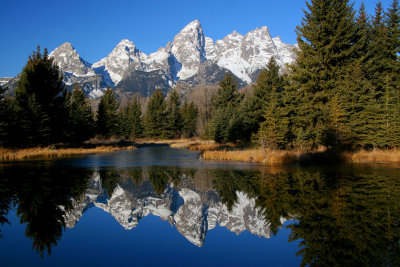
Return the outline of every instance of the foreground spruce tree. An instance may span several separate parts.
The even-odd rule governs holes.
[[[163,93],[159,90],[156,90],[152,96],[150,97],[144,117],[145,136],[155,138],[161,138],[164,133],[165,125],[166,124],[165,113],[166,105]]]
[[[296,112],[296,117],[297,145],[304,147],[311,148],[323,145],[334,145],[330,142],[329,134],[331,131],[329,117],[330,110],[329,103],[333,96],[338,94],[338,90],[337,82],[346,70],[347,67],[357,55],[356,50],[354,45],[357,41],[357,28],[354,19],[354,13],[351,6],[347,0],[342,1],[336,0],[314,0],[307,4],[309,11],[305,11],[305,16],[300,26],[297,27],[298,41],[299,46],[297,62],[293,67],[291,76],[292,84],[296,89],[298,101]]]
[[[27,63],[23,69],[15,93],[15,100],[18,107],[20,119],[19,122],[21,129],[20,145],[28,146],[45,145],[65,140],[63,135],[65,123],[65,93],[61,75],[58,68],[54,63],[52,59],[48,57],[47,49],[41,54],[39,46],[36,51],[30,56]]]
[[[267,147],[273,149],[285,149],[288,142],[289,126],[289,120],[286,107],[284,105],[281,92],[279,93],[277,88],[273,88],[269,95],[270,99],[265,109],[264,118],[265,120],[260,124],[260,128],[258,133],[258,137],[260,144],[263,148]]]
[[[239,112],[238,110],[242,97],[237,91],[237,83],[231,75],[227,73],[224,79],[219,84],[219,88],[213,100],[212,107],[211,134],[214,140],[219,143],[223,143],[231,141],[236,141],[242,136],[240,119],[239,118]]]
[[[386,15],[380,2],[377,4],[372,22],[370,48],[368,52],[368,60],[365,65],[367,76],[372,85],[372,93],[375,101],[374,105],[375,117],[375,133],[371,141],[371,146],[384,147],[394,147],[400,145],[400,127],[399,118],[400,114],[399,107],[400,94],[399,89],[400,81],[398,77],[399,67],[398,53],[399,49],[399,33],[400,29],[398,0],[394,0]]]
[[[105,137],[115,136],[118,134],[119,126],[119,122],[118,109],[119,105],[117,100],[112,90],[108,87],[105,93],[101,98],[98,108],[97,117],[97,123],[96,125],[97,129],[97,133]]]
[[[9,136],[8,129],[9,123],[7,119],[8,104],[4,96],[5,90],[0,85],[0,147],[2,147],[8,145],[9,141]]]
[[[185,99],[183,106],[181,110],[182,124],[182,133],[183,137],[188,138],[192,137],[196,135],[197,127],[198,109],[194,103],[193,102],[187,103],[189,102]]]
[[[143,136],[143,132],[144,128],[142,120],[142,108],[140,103],[138,99],[134,98],[133,102],[127,104],[127,105],[123,111],[121,117],[121,135],[125,137],[126,138],[138,138]]]
[[[285,84],[284,76],[279,74],[280,68],[275,59],[272,56],[265,69],[261,71],[256,83],[253,87],[253,94],[247,95],[241,104],[240,111],[240,116],[244,138],[248,140],[252,137],[252,135],[258,132],[261,123],[265,121],[265,110],[270,107],[272,99],[275,95],[273,94],[280,94],[283,92]]]
[[[86,96],[83,90],[77,84],[68,99],[69,117],[68,138],[70,143],[77,145],[88,139],[93,136],[94,130],[94,121],[93,114],[89,105],[88,105]]]
[[[167,102],[166,117],[166,122],[164,136],[167,138],[176,138],[180,137],[182,128],[182,118],[180,110],[181,103],[180,100],[179,95],[176,89],[174,89],[170,95]]]
[[[388,58],[387,58],[389,66],[386,81],[386,85],[384,99],[386,113],[385,115],[386,131],[386,146],[391,147],[400,147],[400,79],[399,75],[400,67],[400,59],[399,55],[400,51],[400,8],[398,0],[393,0],[391,5],[386,14],[385,23],[387,30],[387,41],[389,48]]]

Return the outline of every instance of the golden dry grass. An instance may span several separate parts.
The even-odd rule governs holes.
[[[201,151],[209,151],[220,150],[233,149],[238,147],[238,145],[233,143],[221,144],[215,143],[214,141],[206,140],[202,140],[201,142],[194,144],[189,145],[188,147],[190,150]]]
[[[190,138],[182,139],[184,138],[180,139],[171,139],[167,140],[159,139],[139,139],[135,140],[136,145],[137,144],[166,144],[170,145],[171,148],[188,148],[192,150],[202,150],[214,148],[219,148],[222,146],[214,143],[216,142],[209,140],[202,140],[198,138]]]
[[[161,139],[135,139],[135,143],[138,144],[167,144],[175,148],[187,148],[189,145],[194,144],[201,142],[201,140],[197,138],[192,138],[190,139],[165,139],[167,140]]]
[[[343,153],[343,156],[346,161],[354,163],[396,163],[400,162],[400,150],[398,149],[384,150],[377,149],[373,149],[375,150],[369,151],[361,150],[357,152],[349,153]]]
[[[212,149],[203,151],[202,158],[206,160],[237,161],[246,162],[251,162],[269,165],[278,164],[284,164],[293,163],[301,161],[318,161],[319,157],[324,157],[325,148],[314,151],[290,150],[287,151],[283,150],[273,150],[251,149],[228,149],[218,150]],[[337,159],[352,163],[400,163],[400,149],[386,150],[382,150],[374,149],[376,150],[369,151],[347,152],[340,154]]]
[[[208,160],[219,160],[232,161],[251,162],[263,164],[284,164],[293,163],[297,161],[304,152],[296,151],[269,150],[254,149],[247,149],[243,150],[208,150],[203,152],[202,158]]]
[[[6,162],[7,161],[35,160],[48,159],[53,159],[65,157],[75,155],[89,154],[98,153],[105,153],[112,152],[120,150],[131,150],[137,148],[133,146],[122,147],[104,146],[100,146],[95,148],[64,148],[60,149],[44,148],[33,148],[13,150],[9,149],[0,148],[0,161]]]
[[[169,144],[171,148],[188,148],[191,146],[200,144],[205,141],[198,139],[179,139],[177,140],[172,140],[169,142],[167,143]]]

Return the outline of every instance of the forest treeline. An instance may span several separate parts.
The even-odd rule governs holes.
[[[298,45],[296,63],[288,67],[288,71],[281,73],[273,57],[259,76],[253,88],[253,92],[245,95],[237,93],[235,80],[228,76],[221,83],[213,103],[213,112],[210,124],[210,135],[218,142],[241,140],[254,140],[263,147],[274,149],[315,149],[321,147],[331,147],[343,149],[376,148],[392,148],[400,146],[400,83],[399,78],[400,26],[399,1],[394,0],[386,12],[382,9],[382,4],[378,3],[375,10],[375,15],[371,17],[366,13],[364,3],[356,13],[349,1],[321,0],[314,0],[307,4],[308,8],[300,26],[296,28]]]
[[[198,136],[214,140],[219,143],[243,141],[272,149],[314,149],[325,147],[351,150],[362,148],[400,148],[400,82],[399,75],[400,57],[400,14],[398,0],[394,0],[388,9],[384,10],[381,3],[377,3],[374,16],[368,16],[363,3],[357,13],[349,1],[327,0],[312,0],[307,6],[302,23],[296,29],[298,42],[297,59],[294,64],[281,69],[273,57],[249,90],[238,90],[235,78],[228,73],[217,88],[208,85],[195,88],[187,95],[191,102],[181,99],[177,87],[166,97],[158,89],[144,104],[137,98],[121,106],[111,89],[107,89],[99,102],[96,114],[92,112],[85,95],[79,85],[71,92],[65,92],[59,70],[45,50],[42,55],[39,49],[31,55],[21,74],[14,97],[4,97],[4,92],[0,93],[0,141],[2,146],[25,147],[64,143],[78,145],[92,136],[130,138],[174,138]]]
[[[30,147],[51,145],[60,143],[74,146],[79,145],[92,137],[97,136],[104,138],[116,137],[130,139],[146,137],[155,138],[166,138],[191,137],[195,135],[198,111],[194,103],[185,100],[182,104],[176,89],[166,99],[161,91],[157,90],[148,100],[144,114],[142,114],[143,107],[137,98],[123,105],[119,103],[113,91],[108,87],[98,105],[96,114],[94,113],[82,88],[77,84],[71,92],[65,90],[61,75],[57,66],[49,56],[46,48],[42,54],[39,46],[36,51],[30,56],[26,65],[23,69],[15,93],[14,97],[4,96],[5,90],[0,88],[0,112],[1,116],[0,125],[0,145],[4,147]]]

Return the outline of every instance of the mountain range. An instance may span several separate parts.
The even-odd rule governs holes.
[[[63,44],[50,53],[59,67],[63,74],[65,86],[70,89],[78,82],[90,98],[100,97],[108,86],[114,89],[118,95],[124,95],[128,97],[136,93],[146,97],[150,96],[158,88],[165,93],[178,84],[193,88],[195,86],[205,84],[215,84],[220,81],[228,71],[235,76],[240,88],[255,81],[260,71],[264,68],[271,57],[275,58],[280,66],[284,67],[288,64],[293,63],[296,57],[294,51],[297,45],[283,43],[279,37],[272,38],[266,26],[252,30],[243,36],[235,31],[221,39],[216,41],[204,35],[202,27],[198,20],[194,20],[181,30],[172,41],[154,53],[146,54],[139,50],[132,41],[124,39],[118,43],[108,56],[93,64],[89,63],[82,58],[69,42]],[[18,75],[5,84],[8,89],[12,89],[16,87]]]

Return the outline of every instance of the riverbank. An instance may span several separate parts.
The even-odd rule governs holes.
[[[377,149],[369,151],[362,150],[355,152],[348,152],[336,153],[336,152],[320,150],[321,151],[281,150],[242,149],[222,150],[215,149],[213,150],[206,150],[202,151],[202,158],[206,160],[214,160],[237,161],[258,163],[267,165],[276,164],[305,163],[327,163],[338,162],[361,163],[400,163],[400,150],[395,149],[389,150],[381,150]]]
[[[336,161],[355,163],[400,163],[400,149],[394,149],[386,150],[380,149],[366,150],[362,150],[354,152],[340,152],[332,151],[322,148],[318,150],[309,151],[305,150],[287,150],[251,149],[241,145],[232,143],[224,144],[218,144],[211,140],[201,140],[197,138],[191,139],[163,140],[141,140],[142,143],[168,144],[173,148],[187,148],[191,150],[201,151],[201,158],[207,160],[233,161],[250,162],[269,165],[278,164],[303,163],[310,163],[319,162],[328,163]]]
[[[343,155],[344,159],[348,162],[355,163],[400,163],[400,151],[399,149],[395,149],[385,150],[373,149],[375,150],[368,151],[362,150],[357,152],[349,153],[343,153]]]
[[[107,153],[116,151],[121,150],[131,150],[137,148],[134,146],[97,146],[99,147],[87,148],[54,148],[50,147],[44,148],[38,148],[16,149],[10,149],[0,148],[0,162],[20,161],[29,160],[33,160],[54,159],[66,157],[75,155],[79,155],[101,153]]]

